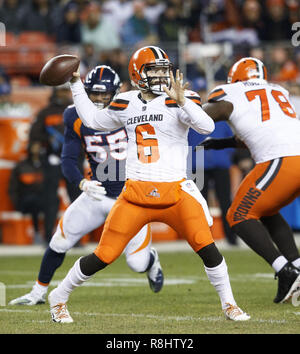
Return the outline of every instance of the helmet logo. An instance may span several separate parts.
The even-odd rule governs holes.
[[[92,91],[94,91],[105,92],[106,90],[106,86],[104,85],[98,84],[96,84],[92,86]]]
[[[259,75],[258,74],[257,70],[253,68],[249,68],[248,71],[249,78],[250,77],[255,76]]]

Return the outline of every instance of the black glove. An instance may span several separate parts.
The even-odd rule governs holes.
[[[233,137],[227,138],[211,138],[209,137],[196,146],[196,148],[200,146],[205,148],[206,149],[213,149],[218,150],[226,148],[232,148],[236,147],[236,143],[237,145],[234,135]]]

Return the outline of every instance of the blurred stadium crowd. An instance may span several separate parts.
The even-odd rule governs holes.
[[[255,55],[266,61],[273,81],[296,81],[299,76],[300,50],[291,46],[292,24],[300,20],[300,6],[298,0],[145,0],[105,0],[99,1],[77,0],[1,0],[0,5],[0,20],[6,26],[6,51],[2,52],[0,63],[9,74],[25,74],[35,83],[40,67],[53,52],[78,51],[87,70],[99,62],[111,64],[119,72],[123,80],[127,80],[127,66],[128,56],[137,48],[152,43],[166,48],[177,65],[179,44],[192,43],[230,43],[234,46],[233,56]],[[205,74],[196,63],[188,63],[187,78],[192,81],[201,82],[200,87],[205,87]],[[228,67],[235,58],[230,58],[226,65],[221,67],[216,74],[215,79],[222,81],[226,79]]]
[[[0,46],[0,177],[1,184],[0,227],[1,232],[0,243],[31,243],[32,239],[21,236],[20,240],[14,237],[16,223],[12,213],[17,209],[22,215],[33,211],[25,207],[22,201],[17,200],[19,195],[17,183],[18,177],[15,168],[25,158],[29,158],[34,171],[43,174],[49,167],[49,151],[45,145],[53,143],[53,136],[40,136],[40,143],[38,147],[32,144],[32,123],[40,115],[45,114],[44,108],[61,105],[61,113],[71,99],[65,88],[53,90],[41,86],[38,81],[39,72],[46,61],[57,54],[77,54],[81,59],[81,72],[83,76],[97,64],[107,64],[116,70],[124,83],[123,90],[130,89],[127,70],[128,60],[133,51],[145,45],[158,45],[168,53],[175,67],[179,67],[190,84],[190,88],[199,92],[204,102],[211,87],[226,81],[229,67],[240,57],[253,56],[262,60],[267,66],[270,81],[277,82],[290,90],[296,110],[300,112],[300,48],[292,45],[292,25],[300,20],[300,4],[298,0],[105,0],[98,1],[78,0],[0,0],[0,20],[5,26],[5,45]],[[219,150],[215,155],[206,156],[209,168],[224,168],[230,171],[230,194],[234,192],[241,178],[252,166],[250,156],[240,151],[230,151],[230,156],[225,158]],[[61,192],[59,201],[57,193],[61,185],[61,175],[54,173],[56,183],[51,192],[47,183],[48,199],[38,200],[34,213],[45,212],[45,203],[51,210],[51,218],[68,203]],[[24,187],[31,185],[29,203],[34,204],[33,194],[39,196],[44,195],[43,178],[21,180]],[[222,204],[213,193],[207,196],[211,208]],[[294,230],[300,227],[290,219]],[[43,156],[47,156],[47,164],[43,163]],[[71,201],[75,197],[75,193],[69,195]],[[60,147],[54,153],[59,157]],[[50,224],[50,235],[54,223]],[[216,161],[223,161],[219,167]],[[222,208],[228,207],[228,200]],[[48,240],[48,235],[40,237]],[[49,198],[54,192],[55,198]],[[211,190],[215,189],[212,181]],[[24,222],[20,227],[24,230]],[[40,232],[37,225],[36,233]]]

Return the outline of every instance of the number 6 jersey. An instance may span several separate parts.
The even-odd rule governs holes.
[[[289,93],[281,86],[269,83],[264,80],[252,80],[217,86],[209,95],[208,102],[227,101],[233,103],[233,110],[228,122],[238,138],[246,144],[250,151],[255,162],[259,163],[275,159],[279,157],[300,155],[300,122],[298,119],[294,108],[289,101]]]
[[[121,127],[125,127],[128,135],[128,147],[126,167],[126,177],[133,180],[167,182],[177,181],[186,177],[186,163],[188,151],[187,135],[190,127],[203,134],[210,134],[214,129],[214,122],[201,108],[200,98],[195,92],[186,90],[185,94],[186,100],[184,107],[180,108],[175,101],[164,94],[146,102],[141,96],[140,92],[136,90],[121,93],[107,108],[97,111],[85,93],[81,81],[71,85],[75,106],[84,123],[94,129],[105,130],[114,130]]]

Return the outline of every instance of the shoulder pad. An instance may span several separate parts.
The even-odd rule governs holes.
[[[276,89],[278,89],[282,91],[289,96],[290,94],[290,92],[284,87],[278,84],[272,83],[266,83],[269,85],[275,88]]]
[[[78,115],[76,110],[75,105],[71,105],[66,108],[63,114],[64,124],[67,125],[72,125],[74,121],[78,118]]]
[[[226,96],[226,92],[224,91],[223,86],[218,86],[210,92],[208,96],[208,102],[216,102],[220,100]]]
[[[185,93],[185,97],[191,100],[201,107],[202,105],[201,99],[199,95],[195,92],[190,90],[187,90]]]
[[[125,110],[128,106],[129,102],[129,100],[122,99],[120,98],[116,98],[109,104],[108,109],[110,109],[116,111],[121,111]]]
[[[166,106],[171,107],[179,108],[178,103],[177,105],[176,101],[169,97],[167,97],[166,96],[165,101]]]

